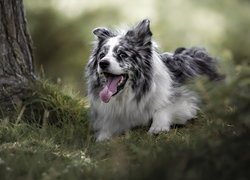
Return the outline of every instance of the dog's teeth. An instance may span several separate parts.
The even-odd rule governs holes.
[[[122,83],[122,81],[119,81],[118,85],[121,85]]]
[[[119,81],[118,85],[121,85],[124,79],[122,75],[122,77],[120,81]]]

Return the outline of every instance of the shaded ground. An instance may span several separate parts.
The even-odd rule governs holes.
[[[126,179],[157,179],[161,178],[168,179],[250,179],[250,161],[250,137],[248,113],[249,99],[248,91],[250,86],[249,76],[243,73],[241,77],[228,84],[227,88],[221,87],[217,91],[208,93],[202,92],[203,86],[197,84],[204,99],[211,99],[211,101],[205,100],[203,110],[195,120],[182,127],[173,127],[169,133],[164,133],[157,136],[147,135],[147,128],[140,128],[108,141],[100,143],[95,143],[87,123],[87,116],[88,108],[83,100],[65,95],[55,87],[43,82],[39,90],[29,99],[24,102],[25,110],[20,109],[16,118],[11,119],[3,118],[0,123],[0,169],[1,179]],[[48,115],[44,119],[46,111]],[[38,116],[33,113],[42,114]]]

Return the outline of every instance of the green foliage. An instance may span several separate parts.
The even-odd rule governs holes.
[[[55,85],[53,85],[45,81],[45,82],[42,81],[37,83],[33,91],[33,94],[23,100],[23,104],[29,112],[27,112],[29,116],[25,116],[26,111],[24,111],[24,119],[31,121],[42,124],[42,117],[36,117],[36,114],[43,114],[44,111],[48,111],[48,115],[47,120],[49,124],[56,124],[73,123],[79,121],[86,122],[87,118],[86,114],[87,110],[86,108],[87,104],[85,100],[78,97],[71,98],[73,97],[65,94]],[[37,113],[35,111],[43,111]],[[34,114],[34,117],[31,115]]]

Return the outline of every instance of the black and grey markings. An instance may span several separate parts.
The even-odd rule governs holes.
[[[208,76],[210,80],[221,80],[225,77],[217,72],[216,63],[217,60],[209,55],[205,49],[196,47],[192,47],[194,48],[180,48],[176,49],[173,55],[170,55],[166,53],[161,54],[162,59],[168,68],[172,73],[175,82],[179,83],[180,85],[193,78],[200,75],[204,75]]]
[[[152,43],[151,41],[152,33],[149,26],[149,22],[148,20],[144,20],[132,29],[127,32],[125,36],[121,39],[122,45],[126,50],[127,54],[129,54],[129,58],[127,58],[128,62],[126,63],[130,64],[130,71],[132,75],[130,78],[132,88],[135,93],[135,99],[139,102],[143,96],[144,95],[148,92],[151,86],[152,76]]]
[[[93,34],[97,36],[95,37],[99,38],[97,39],[101,41],[103,40],[106,40],[108,38],[113,37],[116,35],[114,34],[113,33],[113,32],[105,28],[96,28],[93,30]]]

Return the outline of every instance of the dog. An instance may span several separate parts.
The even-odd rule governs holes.
[[[211,80],[217,80],[221,79],[221,75],[217,71],[217,60],[209,55],[205,49],[196,47],[188,48],[177,48],[174,53],[161,53],[158,48],[156,43],[152,40],[152,33],[150,29],[150,21],[146,18],[133,27],[123,31],[113,31],[106,28],[97,28],[93,30],[96,40],[86,68],[86,73],[88,89],[88,96],[91,108],[90,117],[90,122],[96,136],[96,141],[102,141],[125,132],[135,127],[151,125],[148,132],[151,134],[156,134],[169,131],[172,124],[184,124],[189,120],[195,118],[199,109],[198,105],[199,99],[197,95],[186,87],[186,82],[200,75],[205,75]]]

